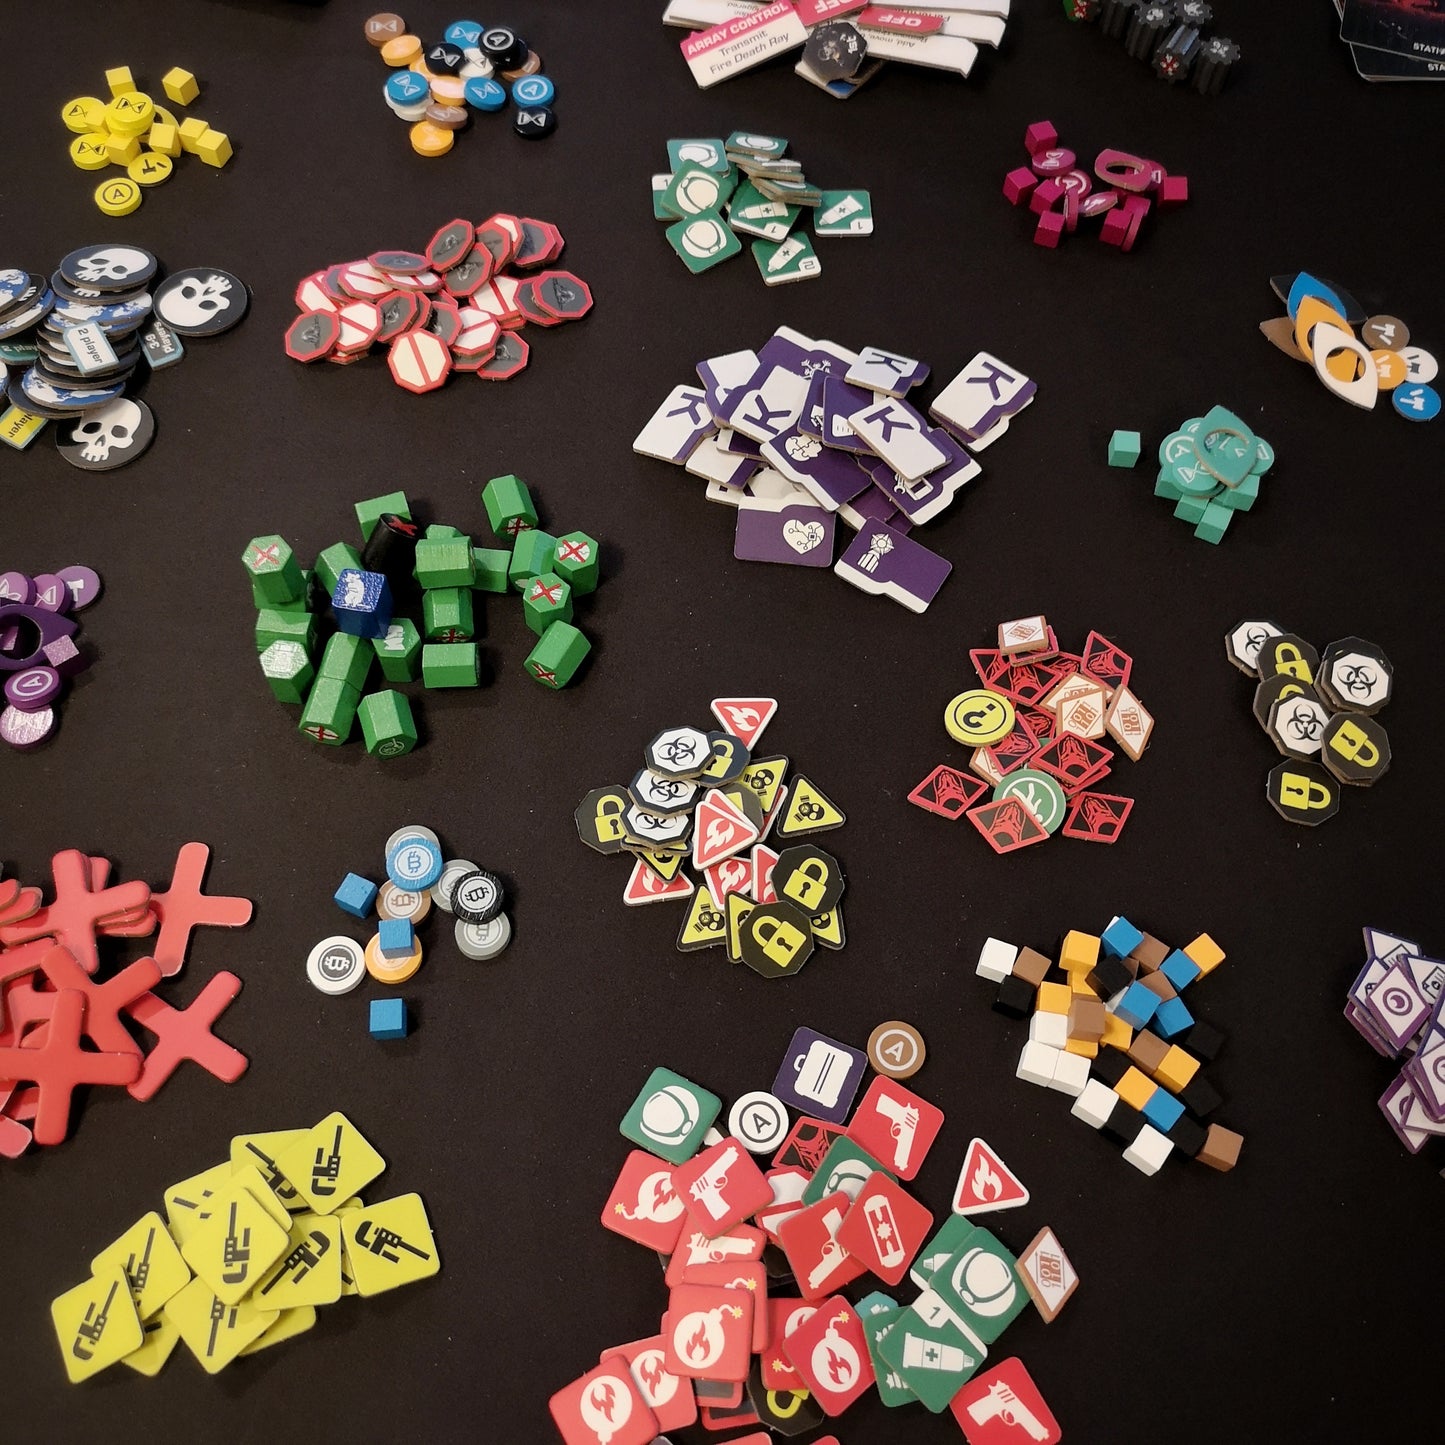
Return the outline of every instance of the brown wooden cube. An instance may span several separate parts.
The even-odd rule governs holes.
[[[1145,932],[1143,940],[1132,952],[1130,956],[1137,961],[1141,972],[1154,972],[1160,967],[1170,954],[1171,948]]]
[[[1205,1144],[1195,1157],[1199,1161],[1220,1172],[1226,1172],[1234,1168],[1237,1163],[1243,1140],[1241,1135],[1217,1124],[1210,1124],[1207,1131]]]
[[[1146,1029],[1136,1032],[1127,1050],[1128,1057],[1139,1069],[1152,1077],[1168,1055],[1170,1046],[1159,1036]]]
[[[1024,979],[1036,988],[1044,982],[1052,967],[1051,959],[1032,949],[1025,947],[1020,949],[1011,971],[1013,976]]]
[[[1076,994],[1068,1015],[1069,1038],[1096,1044],[1102,1039],[1108,1018],[1107,1010],[1100,1000]]]

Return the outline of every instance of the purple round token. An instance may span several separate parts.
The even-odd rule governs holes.
[[[55,728],[55,712],[49,708],[34,712],[23,711],[13,706],[8,706],[0,715],[0,739],[19,750],[33,748],[46,740]]]
[[[83,566],[68,566],[58,570],[55,575],[64,582],[71,597],[71,611],[79,611],[95,602],[101,594],[102,584],[100,576],[93,569]]]
[[[64,613],[71,610],[72,602],[71,595],[65,581],[56,574],[39,574],[33,579],[36,593],[34,605],[48,612],[55,613]]]
[[[27,668],[9,676],[5,683],[4,694],[7,701],[16,709],[23,712],[37,712],[46,708],[58,695],[62,686],[60,674],[51,666],[42,665]]]
[[[17,571],[0,572],[0,603],[11,602],[27,605],[33,601],[35,594],[34,583],[28,575]]]

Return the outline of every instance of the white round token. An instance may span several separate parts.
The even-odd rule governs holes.
[[[786,1107],[771,1093],[764,1091],[754,1091],[738,1098],[733,1104],[728,1116],[728,1131],[753,1154],[764,1154],[772,1152],[781,1144],[789,1129],[789,1117]]]
[[[458,949],[466,956],[477,961],[486,961],[497,957],[508,945],[511,939],[511,925],[508,916],[503,912],[485,924],[472,924],[460,919],[455,923],[455,937]]]
[[[353,991],[367,975],[362,946],[351,938],[338,935],[324,939],[314,946],[307,959],[307,980],[323,994],[340,995]]]
[[[390,834],[383,851],[383,857],[390,854],[395,847],[406,838],[420,835],[440,847],[440,840],[437,834],[429,828],[422,825],[405,825]]]
[[[1400,349],[1399,354],[1407,365],[1407,380],[1411,383],[1430,383],[1438,374],[1439,368],[1437,360],[1431,353],[1417,346],[1408,345]]]
[[[453,859],[445,862],[441,876],[431,889],[432,900],[439,908],[448,913],[452,912],[452,893],[458,881],[469,873],[477,871],[477,865],[467,860]]]

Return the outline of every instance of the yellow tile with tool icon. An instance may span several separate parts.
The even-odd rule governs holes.
[[[243,1356],[248,1356],[295,1337],[308,1331],[314,1326],[317,1316],[316,1309],[310,1305],[283,1310],[275,1321],[258,1337],[239,1352]]]
[[[144,1335],[123,1270],[117,1266],[103,1271],[56,1298],[51,1305],[52,1318],[70,1382],[81,1382],[122,1359],[141,1345]]]
[[[336,1302],[342,1294],[341,1216],[324,1216],[307,1212],[294,1217],[289,1235],[286,1252],[281,1261],[258,1286],[255,1299],[265,1307],[288,1310],[304,1306],[319,1306]]]
[[[230,1159],[232,1168],[238,1171],[247,1166],[257,1168],[284,1208],[293,1213],[307,1209],[307,1204],[276,1164],[277,1157],[301,1139],[307,1131],[301,1128],[238,1135],[231,1140]]]
[[[435,1275],[441,1266],[421,1195],[410,1193],[344,1213],[341,1221],[347,1260],[359,1294],[370,1296]]]
[[[330,1214],[385,1170],[385,1160],[343,1114],[334,1111],[280,1155],[276,1163],[315,1213]]]
[[[191,1272],[159,1214],[153,1211],[146,1214],[92,1259],[91,1268],[94,1274],[118,1265],[124,1272],[141,1321],[148,1320],[191,1279]]]
[[[152,1378],[159,1374],[173,1352],[180,1339],[179,1332],[174,1322],[162,1313],[143,1324],[144,1341],[137,1349],[125,1356],[121,1362],[143,1376]]]
[[[249,1299],[229,1305],[217,1298],[202,1278],[194,1280],[165,1306],[163,1312],[177,1328],[181,1338],[207,1373],[216,1374],[278,1319],[279,1311],[261,1309]]]
[[[287,1251],[288,1232],[273,1219],[263,1202],[244,1189],[226,1203],[217,1206],[210,1219],[192,1236],[182,1251],[184,1259],[224,1304],[235,1304],[252,1291],[272,1265]]]
[[[210,1202],[217,1191],[229,1185],[233,1172],[229,1163],[222,1163],[199,1173],[167,1188],[164,1197],[168,1226],[177,1244],[183,1247],[188,1239],[209,1216]]]

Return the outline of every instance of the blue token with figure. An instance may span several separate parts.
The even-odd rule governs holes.
[[[446,42],[464,49],[477,46],[483,29],[480,22],[472,20],[457,20],[448,25],[442,35]]]
[[[1425,384],[1412,384],[1396,387],[1392,394],[1393,405],[1399,414],[1413,421],[1427,421],[1435,418],[1441,412],[1441,397],[1433,387]]]
[[[390,76],[385,85],[386,97],[395,104],[409,105],[417,103],[429,96],[429,85],[418,74],[409,70],[399,70]]]
[[[527,107],[537,107],[550,105],[555,95],[555,87],[552,81],[542,74],[519,78],[512,86],[512,98],[517,105]]]
[[[491,78],[472,77],[465,82],[464,97],[468,104],[482,111],[498,111],[506,105],[507,93],[503,86]]]

